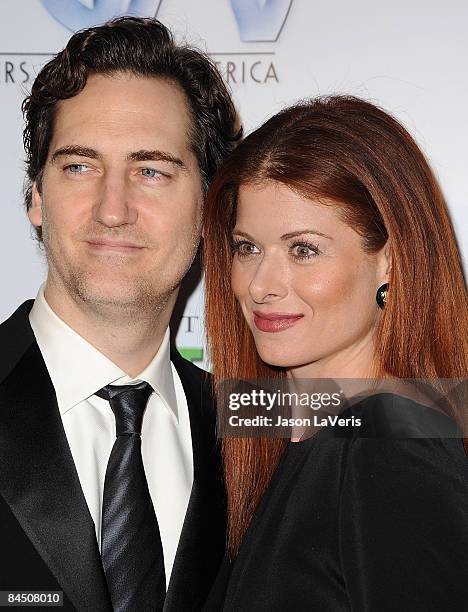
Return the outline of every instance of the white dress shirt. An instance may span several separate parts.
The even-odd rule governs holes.
[[[156,355],[143,372],[135,378],[130,378],[117,366],[60,319],[47,304],[42,286],[30,314],[30,322],[55,390],[60,414],[84,495],[95,526],[97,541],[100,547],[102,505],[105,474],[110,453],[116,437],[115,418],[108,401],[93,394],[107,384],[129,384],[147,381],[155,391],[150,397],[144,415],[142,427],[142,457],[149,490],[159,525],[164,557],[166,581],[168,585],[193,483],[193,462],[190,423],[186,397],[178,374],[170,359],[169,333],[167,329],[162,343]]]

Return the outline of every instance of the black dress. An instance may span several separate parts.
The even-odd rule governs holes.
[[[427,438],[437,430],[448,436],[457,435],[452,421],[447,417],[395,395],[381,394],[364,400],[352,409],[353,414],[363,417],[361,427],[345,431],[327,427],[302,442],[289,444],[256,513],[234,562],[225,560],[205,607],[205,611],[254,612],[347,611],[368,612],[404,611],[413,612],[455,612],[468,611],[468,463],[461,438]]]

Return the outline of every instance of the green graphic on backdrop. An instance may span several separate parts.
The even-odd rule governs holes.
[[[186,359],[192,362],[203,361],[204,355],[204,351],[203,347],[177,347],[180,354]]]

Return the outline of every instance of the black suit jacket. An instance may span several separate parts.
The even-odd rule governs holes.
[[[47,590],[64,592],[64,610],[107,612],[112,610],[95,535],[94,525],[86,503],[63,427],[53,386],[27,317],[34,302],[28,300],[0,328],[0,590]],[[225,533],[225,512],[219,452],[215,437],[215,416],[209,376],[173,351],[171,357],[180,377],[187,399],[191,428],[194,469],[194,481],[169,585],[164,608],[165,612],[179,612],[200,610],[213,581],[224,553]]]

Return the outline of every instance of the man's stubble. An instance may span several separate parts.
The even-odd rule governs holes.
[[[131,324],[135,316],[157,317],[159,312],[163,312],[178,290],[195,257],[200,242],[201,220],[193,226],[191,234],[183,244],[179,244],[177,251],[165,254],[165,260],[155,257],[155,268],[149,267],[141,274],[134,270],[130,275],[126,269],[128,261],[125,255],[112,257],[114,265],[113,275],[117,274],[111,292],[105,289],[103,281],[110,281],[101,277],[105,270],[99,273],[71,259],[69,255],[60,253],[59,244],[54,238],[57,230],[48,218],[46,208],[43,202],[42,209],[42,239],[49,270],[48,280],[54,283],[59,291],[63,291],[80,307],[93,311],[104,318],[110,312],[128,319]],[[129,238],[128,233],[124,234],[120,228],[106,228],[105,232],[90,227],[81,229],[77,236],[84,237],[104,236],[115,238]],[[140,244],[148,244],[148,240],[140,236],[136,241]],[[131,239],[137,238],[132,234]]]

